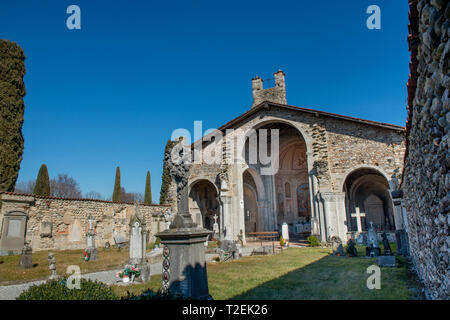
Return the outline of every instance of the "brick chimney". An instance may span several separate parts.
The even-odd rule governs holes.
[[[287,104],[286,98],[285,77],[285,73],[280,70],[274,73],[275,84],[276,85],[272,88],[263,89],[263,80],[257,76],[252,79],[252,83],[253,101],[252,108],[261,103],[265,101],[272,102],[280,104]]]

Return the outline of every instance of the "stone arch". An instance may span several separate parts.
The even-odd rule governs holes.
[[[220,217],[220,205],[218,199],[218,191],[216,185],[208,179],[199,178],[194,180],[189,186],[188,190],[189,194],[189,211],[194,221],[201,227],[211,230],[213,230],[214,216]]]
[[[342,174],[339,185],[339,190],[343,192],[345,182],[348,176],[354,172],[363,169],[372,169],[380,174],[385,178],[389,185],[390,187],[390,176],[381,168],[377,166],[369,165],[359,165],[359,166],[351,168],[347,170]]]
[[[390,186],[387,176],[380,171],[371,166],[366,166],[353,170],[347,174],[342,189],[345,193],[345,205],[349,231],[362,231],[367,230],[370,221],[374,222],[375,228],[380,231],[391,231],[395,230],[394,211],[392,200],[390,193]],[[357,217],[357,212],[361,212],[361,217]]]
[[[261,177],[256,170],[253,165],[245,165],[242,171],[242,174],[247,171],[252,177],[256,185],[256,188],[257,200],[266,200],[266,193],[265,189],[264,184]]]

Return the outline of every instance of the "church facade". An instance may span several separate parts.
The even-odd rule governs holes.
[[[320,241],[326,241],[335,235],[344,241],[358,233],[367,230],[371,221],[377,230],[391,232],[404,229],[404,211],[399,204],[392,201],[391,192],[396,190],[402,169],[405,150],[404,127],[287,105],[286,97],[285,74],[280,70],[274,74],[275,84],[273,88],[263,88],[263,80],[257,77],[252,80],[253,94],[253,104],[250,109],[191,146],[193,151],[205,155],[220,155],[221,162],[194,161],[190,169],[189,186],[189,209],[194,221],[212,231],[215,220],[219,227],[219,235],[221,239],[237,241],[241,238],[245,244],[245,235],[254,232],[281,230],[281,226],[284,222],[288,224],[290,234],[301,236],[316,235]],[[173,184],[168,201],[176,212],[176,199]],[[262,141],[267,145],[269,162],[261,157]],[[277,169],[270,172],[269,167]],[[278,136],[271,136],[276,131]]]

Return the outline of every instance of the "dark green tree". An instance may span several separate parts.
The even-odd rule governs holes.
[[[151,178],[150,173],[151,172],[147,171],[146,182],[145,186],[144,203],[147,204],[151,204],[152,202],[151,185]]]
[[[38,173],[35,186],[33,193],[33,194],[37,195],[46,196],[50,196],[50,180],[49,178],[47,166],[44,164],[42,164]]]
[[[23,99],[26,93],[23,78],[26,72],[24,63],[25,57],[24,53],[21,47],[14,42],[2,39],[0,39],[0,191],[13,191],[16,183],[23,155],[24,139],[22,133],[22,127],[24,120],[24,111],[25,107]]]
[[[115,181],[113,194],[112,201],[116,202],[120,202],[121,201],[120,190],[120,167],[117,167],[116,170]]]
[[[163,168],[162,181],[160,195],[160,204],[165,204],[167,195],[171,181],[171,177],[170,177],[166,162],[163,163]],[[169,139],[166,145],[164,155],[170,153],[173,147],[173,146],[177,143]]]

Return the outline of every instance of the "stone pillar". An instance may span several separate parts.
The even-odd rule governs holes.
[[[346,241],[347,233],[347,229],[345,225],[346,216],[345,211],[345,203],[344,205],[345,194],[342,192],[321,192],[320,195],[322,199],[324,209],[324,213],[326,229],[326,240],[334,236],[338,236],[342,241]]]
[[[145,228],[146,224],[144,219],[140,217],[138,206],[137,202],[135,208],[135,213],[130,220],[130,242],[130,247],[129,251],[130,257],[127,265],[136,266],[141,270],[141,274],[135,281],[144,283],[150,281],[150,266],[147,262],[146,257],[146,244],[147,232]]]
[[[396,190],[391,192],[394,208],[395,230],[397,250],[397,255],[403,255],[405,256],[409,255],[409,247],[408,234],[405,229],[405,225],[407,222],[404,216],[404,209],[402,204],[403,192],[400,190]]]
[[[94,226],[95,220],[90,216],[88,221],[89,225],[87,235],[86,252],[88,252],[90,256],[89,260],[92,261],[97,261],[98,259],[98,250],[95,245],[95,231]]]
[[[209,294],[205,256],[205,247],[204,243],[211,232],[205,229],[199,230],[182,228],[179,230],[170,229],[162,232],[157,235],[161,240],[161,242],[164,246],[163,253],[163,287],[163,291],[181,295],[195,299],[212,299]]]
[[[163,245],[163,258],[162,289],[164,293],[169,291],[173,294],[178,294],[195,299],[211,299],[208,288],[205,254],[205,243],[208,237],[212,232],[206,229],[198,227],[192,220],[188,206],[188,180],[190,164],[189,157],[190,148],[184,148],[180,150],[180,146],[186,147],[185,142],[174,146],[175,153],[181,156],[182,162],[175,162],[174,157],[170,154],[166,153],[164,157],[171,176],[177,187],[177,212],[171,224],[169,229],[159,232],[156,236],[160,238]]]

